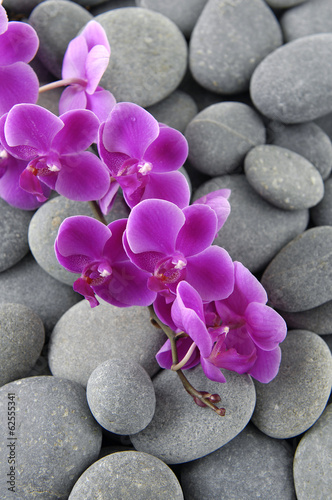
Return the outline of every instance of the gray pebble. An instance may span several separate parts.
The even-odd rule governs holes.
[[[35,7],[43,1],[44,0],[4,0],[2,4],[8,13],[12,13],[29,15],[33,9]]]
[[[273,8],[289,8],[294,6],[299,5],[307,1],[308,0],[265,0],[268,5]]]
[[[330,0],[308,0],[299,5],[286,11],[281,17],[280,22],[284,35],[285,42],[309,35],[321,33],[332,33],[332,4]]]
[[[185,135],[189,145],[189,161],[197,170],[212,176],[217,176],[232,172],[241,165],[246,154],[249,150],[257,145],[265,143],[266,133],[265,127],[260,117],[252,107],[239,102],[222,102],[210,106],[196,115],[186,128]]]
[[[142,366],[137,363],[124,358],[112,358],[102,363],[93,371],[88,380],[87,387],[87,400],[91,411],[94,417],[102,427],[111,432],[122,435],[126,435],[139,432],[145,428],[150,422],[154,414],[156,401],[154,389],[151,379]]]
[[[320,203],[311,209],[310,213],[313,221],[316,226],[328,225],[332,226],[332,176],[324,182],[325,188],[325,193],[323,198]]]
[[[97,498],[101,498],[104,500],[131,500],[134,498],[137,500],[183,500],[183,495],[181,487],[174,473],[167,465],[157,458],[147,454],[134,451],[123,451],[125,452],[114,453],[103,458],[94,463],[84,472],[75,485],[69,496],[68,500],[77,500]]]
[[[294,458],[294,478],[297,500],[324,500],[331,498],[332,486],[331,464],[332,458],[332,405],[328,405],[318,420],[313,426],[302,438],[296,450]]]
[[[299,210],[315,206],[324,197],[324,184],[321,176],[317,169],[307,160],[298,154],[283,147],[272,145],[262,145],[254,148],[247,154],[244,164],[244,170],[249,183],[262,197],[275,206],[285,210]]]
[[[252,379],[247,375],[240,375],[234,372],[222,370],[227,382],[222,384],[208,380],[199,366],[184,372],[189,381],[196,389],[219,394],[221,398],[220,406],[226,409],[226,416],[219,416],[212,409],[199,407],[186,392],[177,374],[169,370],[165,370],[158,374],[153,380],[156,396],[156,407],[155,414],[150,424],[141,432],[131,436],[132,443],[136,449],[156,456],[167,463],[174,464],[186,462],[200,458],[216,450],[234,438],[246,425],[250,419],[255,405],[255,393]]]
[[[269,300],[272,306],[287,312],[301,312],[319,306],[332,299],[332,226],[321,226],[309,229],[295,238],[278,253],[265,270],[261,281],[268,294]]]
[[[94,19],[100,23],[106,32],[112,51],[109,65],[101,81],[100,85],[112,92],[117,101],[130,101],[144,107],[150,106],[164,99],[177,88],[183,77],[187,67],[187,44],[183,35],[175,24],[163,15],[150,10],[135,7],[115,9],[98,16]]]
[[[313,120],[332,111],[331,87],[332,73],[332,67],[329,63],[332,49],[332,34],[319,34],[300,38],[284,45],[267,56],[254,71],[250,85],[250,92],[253,103],[262,114],[271,119],[292,124]]]
[[[332,357],[328,347],[321,337],[312,332],[304,330],[293,330],[288,332],[287,337],[281,345],[282,357],[279,372],[275,378],[268,384],[263,384],[254,380],[257,396],[257,401],[252,421],[261,431],[270,436],[281,439],[294,437],[304,432],[314,424],[324,410],[330,394],[332,378]]]
[[[281,29],[274,15],[263,0],[216,0],[210,0],[204,9],[195,26],[191,36],[189,50],[189,61],[191,72],[198,83],[209,90],[221,94],[236,94],[248,90],[250,78],[257,65],[271,52],[282,44],[282,36]]]
[[[63,87],[59,87],[61,88],[56,88],[40,94],[39,95],[37,103],[38,105],[43,107],[47,109],[57,116],[59,116],[59,101],[62,93],[64,89]],[[40,83],[40,87],[41,86],[50,82],[43,82],[45,83]]]
[[[201,500],[207,497],[211,500],[229,499],[254,500],[252,499],[269,500],[274,499],[295,500],[295,495],[292,471],[293,456],[292,451],[287,442],[273,439],[265,435],[249,423],[245,429],[230,442],[214,452],[196,461],[183,465],[181,472],[181,482],[186,500]]]
[[[315,122],[329,137],[332,142],[332,112],[330,112],[316,119]]]
[[[332,165],[332,145],[329,137],[319,126],[312,122],[294,125],[287,125],[277,122],[271,122],[267,128],[268,134],[268,142],[274,145],[283,147],[295,152],[304,157],[316,167],[325,181],[331,173]]]
[[[306,329],[314,332],[320,335],[326,335],[332,333],[332,300],[317,307],[300,312],[294,312],[278,311],[285,320],[289,328]]]
[[[160,369],[154,357],[165,341],[165,336],[161,331],[150,324],[148,308],[136,306],[126,308],[120,308],[101,301],[99,307],[91,308],[88,302],[84,300],[67,311],[55,326],[51,337],[49,349],[49,364],[53,375],[76,381],[85,386],[92,372],[100,364],[110,358],[124,358],[139,363],[151,377]]]
[[[222,176],[206,182],[195,193],[195,199],[215,190],[223,188],[231,189],[231,194],[229,200],[231,207],[231,212],[225,224],[219,232],[214,243],[226,249],[234,260],[240,261],[254,273],[263,269],[285,244],[304,231],[307,226],[309,216],[308,210],[294,211],[285,211],[273,206],[258,195],[249,184],[244,175],[232,175],[230,176]]]
[[[162,101],[154,105],[147,108],[147,109],[158,121],[178,130],[183,134],[188,124],[198,112],[197,105],[190,95],[177,89],[168,97]]]
[[[1,368],[0,375],[0,386],[19,378],[26,377],[36,362],[41,352],[45,339],[45,333],[43,323],[36,313],[30,309],[20,304],[8,304],[0,304],[0,364]]]
[[[101,446],[102,433],[101,429],[91,415],[87,404],[84,390],[80,385],[67,380],[49,376],[41,376],[22,379],[3,386],[0,390],[0,404],[1,422],[8,422],[7,410],[10,402],[15,402],[15,426],[14,435],[9,435],[9,427],[5,426],[0,438],[0,495],[3,500],[9,500],[13,498],[36,500],[66,500],[75,482],[85,469],[97,459]],[[7,476],[9,469],[7,457],[11,450],[14,459],[15,474],[14,478],[15,494],[8,490]],[[7,446],[13,442],[12,449]],[[14,398],[10,399],[10,394],[14,394]]]
[[[104,0],[103,3],[97,6],[91,7],[90,11],[93,16],[97,16],[98,15],[109,11],[118,8],[131,7],[135,7],[136,5],[135,0]]]

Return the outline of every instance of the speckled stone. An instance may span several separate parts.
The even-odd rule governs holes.
[[[96,16],[95,20],[100,23],[105,30],[112,50],[110,62],[100,84],[112,92],[117,101],[130,101],[144,107],[150,106],[164,99],[177,88],[183,77],[187,67],[187,44],[183,35],[176,25],[166,17],[159,13],[137,7],[129,8],[116,9]]]
[[[321,337],[312,332],[304,330],[290,330],[281,346],[282,358],[278,375],[268,384],[263,384],[254,380],[257,396],[257,401],[252,421],[261,431],[270,436],[281,439],[294,437],[304,432],[314,424],[324,410],[330,394],[332,379],[332,357],[328,347]]]
[[[221,176],[206,182],[195,192],[195,199],[215,190],[223,188],[231,188],[231,194],[229,200],[231,207],[231,212],[225,224],[219,232],[214,242],[227,250],[233,259],[241,262],[253,272],[262,270],[285,244],[304,231],[307,226],[309,214],[308,210],[294,211],[285,211],[273,206],[258,195],[249,184],[244,175]]]
[[[332,300],[327,302],[326,302],[320,306],[300,312],[292,312],[278,311],[285,320],[289,328],[303,329],[307,329],[321,335],[326,335],[332,333]]]
[[[162,101],[154,105],[147,108],[147,109],[158,121],[178,130],[183,134],[188,124],[195,116],[198,112],[197,106],[192,97],[188,94],[179,90],[176,90],[168,97]]]
[[[287,312],[299,312],[314,308],[332,300],[332,226],[321,226],[309,229],[295,238],[278,253],[265,270],[261,281],[268,294],[269,300],[272,306]]]
[[[319,34],[300,38],[284,45],[270,54],[258,65],[252,76],[250,86],[250,92],[253,103],[262,114],[271,119],[285,123],[294,124],[312,120],[332,111],[331,87],[332,73],[332,67],[329,62],[332,49],[332,34]]]
[[[328,225],[332,226],[332,177],[331,177],[325,181],[324,185],[325,191],[324,196],[320,203],[311,209],[310,213],[313,221],[316,226]]]
[[[105,500],[131,500],[134,498],[137,500],[182,500],[184,499],[181,487],[174,473],[167,465],[157,458],[147,454],[134,451],[126,451],[118,453],[114,453],[99,460],[87,469],[78,480],[69,496],[68,500],[75,500],[90,499],[99,497]]]
[[[284,35],[285,43],[304,36],[321,33],[332,33],[332,4],[330,0],[307,0],[300,5],[287,10],[281,17],[280,22]]]
[[[212,500],[228,499],[233,500],[251,500],[255,499],[268,500],[272,499],[296,500],[292,471],[293,455],[291,447],[285,441],[273,439],[263,434],[255,427],[250,422],[245,429],[230,442],[214,452],[198,460],[184,465],[181,469],[181,482],[186,500],[201,500],[205,498]]]
[[[3,386],[0,390],[0,410],[1,422],[8,422],[7,411],[10,400],[8,394],[14,394],[15,410],[15,426],[14,435],[10,435],[6,424],[0,438],[0,495],[2,500],[9,500],[13,498],[36,500],[66,500],[75,482],[85,469],[97,459],[101,446],[101,429],[91,415],[87,404],[84,390],[80,385],[64,379],[60,379],[50,376],[41,376],[22,379]],[[15,455],[15,494],[8,490],[7,477],[9,466],[7,459],[10,443],[14,443],[11,449]]]
[[[257,65],[271,52],[282,44],[282,35],[280,26],[272,12],[263,0],[216,0],[210,0],[205,7],[194,28],[191,36],[189,50],[189,63],[192,74],[199,84],[211,91],[222,94],[236,94],[248,90],[250,78]]]

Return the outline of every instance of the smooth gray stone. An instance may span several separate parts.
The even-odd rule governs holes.
[[[285,123],[294,124],[313,120],[332,111],[331,87],[332,73],[332,67],[330,63],[330,59],[332,48],[332,34],[319,34],[300,38],[284,45],[270,54],[258,65],[251,78],[250,91],[252,100],[257,109],[268,118]]]
[[[72,39],[76,37],[80,29],[94,17],[90,14],[86,9],[74,2],[65,0],[46,0],[37,6],[32,12],[29,18],[29,22],[36,31],[40,42],[39,49],[37,55],[47,69],[57,78],[61,78],[62,64],[63,58],[69,43]]]
[[[49,376],[41,376],[22,379],[3,386],[0,390],[0,410],[1,422],[8,423],[7,412],[11,402],[15,402],[15,428],[12,436],[6,424],[0,438],[0,495],[2,500],[10,500],[15,497],[23,500],[66,500],[75,482],[85,469],[96,460],[100,451],[102,436],[101,429],[91,415],[87,404],[84,390],[80,385],[67,380]],[[7,476],[10,467],[6,458],[11,450],[15,455],[15,480],[15,494],[8,490]],[[10,399],[10,394],[14,394],[14,400]],[[12,442],[12,449],[7,446]]]
[[[325,181],[331,173],[332,165],[332,145],[329,137],[319,126],[312,122],[295,125],[287,125],[277,122],[272,122],[267,126],[268,138],[267,142],[277,146],[281,146],[297,153],[305,158],[316,167]]]
[[[184,465],[181,469],[181,482],[186,500],[201,500],[206,497],[210,500],[231,499],[251,500],[255,499],[266,500],[276,499],[289,500],[296,500],[292,473],[293,453],[287,442],[273,439],[263,434],[255,427],[250,422],[245,429],[230,442],[214,452],[198,460]]]
[[[17,303],[25,305],[31,309],[42,319],[45,329],[46,334],[49,335],[59,318],[72,306],[81,300],[81,296],[74,292],[72,288],[56,280],[43,270],[36,262],[30,253],[12,268],[0,274],[0,303]]]
[[[234,171],[241,165],[247,152],[255,146],[265,143],[266,135],[265,127],[260,117],[252,107],[239,102],[222,102],[210,106],[202,111],[193,118],[186,128],[185,135],[189,145],[189,162],[199,171],[212,176],[223,175]]]
[[[205,7],[194,28],[191,36],[189,50],[189,65],[193,76],[200,85],[207,89],[220,94],[236,94],[248,90],[250,78],[257,65],[271,52],[282,44],[282,35],[280,26],[273,13],[263,0],[234,0],[230,2],[226,0],[210,0]]]
[[[332,176],[324,182],[325,188],[325,193],[323,198],[320,203],[311,209],[310,213],[313,221],[316,226],[328,225],[332,226]]]
[[[232,175],[218,177],[204,183],[195,193],[194,200],[214,190],[225,188],[231,189],[231,194],[229,200],[231,207],[231,212],[226,222],[219,232],[214,243],[226,249],[234,260],[240,261],[253,272],[263,270],[280,249],[296,236],[304,231],[307,226],[309,216],[308,210],[294,211],[285,211],[273,206],[258,195],[249,184],[244,175]]]
[[[130,436],[132,443],[137,450],[152,454],[170,464],[176,464],[198,459],[214,451],[224,445],[236,436],[247,424],[251,417],[255,404],[255,392],[252,380],[248,375],[240,375],[232,371],[222,370],[227,382],[222,384],[208,380],[199,365],[191,370],[185,371],[186,376],[191,384],[197,389],[206,391],[212,394],[218,393],[222,399],[219,405],[227,410],[225,416],[220,416],[209,408],[196,405],[192,398],[186,392],[176,373],[165,369],[154,377],[153,382],[156,394],[156,407],[155,414],[150,424],[141,432]]]
[[[299,210],[309,208],[314,206],[321,201],[324,195],[324,183],[320,174],[316,168],[307,160],[298,154],[283,147],[272,145],[262,145],[254,148],[247,154],[244,164],[244,169],[246,177],[249,183],[262,197],[275,206],[285,210]]]
[[[294,458],[294,478],[297,500],[324,500],[331,497],[332,485],[331,465],[332,457],[332,406],[330,403],[313,427],[305,433],[297,447]]]
[[[110,10],[118,8],[131,7],[135,7],[136,5],[135,0],[103,0],[105,1],[101,4],[97,6],[91,7],[90,11],[93,16],[97,16],[98,15],[109,11]]]
[[[83,215],[93,217],[94,215],[88,202],[80,202],[69,200],[62,196],[58,196],[48,201],[37,210],[30,222],[28,236],[30,249],[34,257],[40,266],[49,274],[54,278],[65,284],[72,286],[73,283],[80,275],[68,271],[60,265],[55,255],[54,248],[54,243],[57,236],[60,224],[68,217],[78,215]],[[122,197],[118,196],[110,212],[106,218],[108,223],[114,220],[127,217],[130,212]]]
[[[30,309],[20,304],[0,304],[0,386],[4,385],[14,380],[27,376],[39,357],[45,341],[45,333],[43,323],[36,313]]]
[[[332,142],[332,112],[330,112],[316,119],[315,122],[329,137]]]
[[[281,17],[280,22],[284,35],[285,43],[304,36],[321,33],[332,33],[332,4],[330,0],[308,0],[297,6],[286,11]]]
[[[289,8],[294,6],[299,5],[307,1],[308,0],[265,0],[268,5],[273,8]]]
[[[111,432],[122,435],[126,435],[139,432],[145,428],[150,422],[154,414],[156,401],[154,389],[151,379],[142,366],[137,363],[124,358],[120,359],[112,358],[98,365],[89,377],[87,385],[87,401],[93,416],[102,427]]]
[[[326,302],[320,306],[300,312],[292,312],[278,311],[285,320],[289,328],[303,329],[307,329],[320,335],[332,334],[332,300],[327,302]]]
[[[10,268],[20,261],[29,251],[27,235],[28,228],[33,212],[31,211],[26,211],[10,206],[7,202],[0,198],[0,231],[1,235],[0,244],[0,273]]]
[[[281,345],[282,356],[279,372],[275,378],[267,385],[254,380],[257,396],[257,400],[252,422],[263,432],[269,436],[280,439],[290,438],[298,435],[309,429],[319,417],[323,411],[330,395],[332,379],[332,359],[330,351],[327,345],[321,337],[312,332],[304,330],[291,330]]]
[[[332,300],[332,226],[321,226],[309,229],[295,238],[278,253],[265,270],[261,281],[268,294],[269,300],[273,307],[289,312],[299,312],[314,308]]]
[[[165,341],[165,335],[158,329],[151,325],[148,308],[144,307],[134,306],[127,308],[119,308],[104,302],[100,299],[100,305],[95,308],[91,308],[88,302],[84,300],[70,309],[63,315],[54,328],[50,341],[49,350],[49,363],[51,371],[55,376],[59,376],[73,380],[85,386],[93,370],[100,364],[110,358],[123,358],[139,363],[147,372],[151,376],[158,372],[159,366],[154,357]]]
[[[144,107],[150,106],[164,99],[178,87],[185,73],[187,66],[187,44],[183,35],[176,25],[165,16],[147,9],[131,7],[116,9],[96,16],[95,20],[100,23],[105,30],[112,50],[109,66],[101,80],[100,85],[113,93],[117,101],[130,101]]]
[[[190,95],[177,89],[168,97],[162,101],[154,105],[147,108],[147,109],[158,121],[178,130],[183,134],[189,122],[195,117],[198,112],[197,105]]]
[[[3,0],[2,6],[6,9],[7,13],[12,13],[29,15],[33,9],[35,7],[43,1],[44,0]]]
[[[37,103],[38,105],[43,107],[47,109],[57,116],[59,116],[59,101],[62,93],[64,89],[63,87],[59,87],[61,88],[56,88],[40,94],[39,95]],[[50,82],[48,81],[46,82],[40,83],[40,87],[41,86]]]
[[[76,483],[69,496],[68,500],[77,500],[97,498],[101,498],[104,500],[131,500],[134,498],[137,500],[182,500],[184,499],[181,487],[174,473],[167,465],[157,458],[147,454],[134,451],[123,451],[125,452],[114,453],[99,460],[90,466],[82,475]]]

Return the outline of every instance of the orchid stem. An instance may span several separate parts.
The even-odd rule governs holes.
[[[67,78],[69,79],[64,79],[49,83],[49,84],[44,85],[39,88],[39,93],[41,93],[57,88],[67,86],[71,84],[78,83],[82,83],[82,79],[74,78]]]
[[[102,213],[98,204],[96,201],[89,201],[90,207],[92,211],[95,218],[101,222],[106,225],[108,224],[103,214]]]

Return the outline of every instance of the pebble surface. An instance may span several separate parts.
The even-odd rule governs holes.
[[[320,306],[300,312],[292,312],[278,311],[284,318],[287,323],[288,327],[299,329],[307,329],[321,335],[326,335],[332,333],[332,300],[327,302],[326,302]]]
[[[285,41],[288,42],[301,37],[321,33],[332,33],[332,5],[330,0],[308,0],[295,8],[287,10],[281,17],[280,22],[284,35]]]
[[[331,177],[325,181],[324,186],[325,193],[323,199],[316,206],[311,209],[310,213],[313,221],[316,226],[320,226],[327,225],[332,226],[332,177]]]

